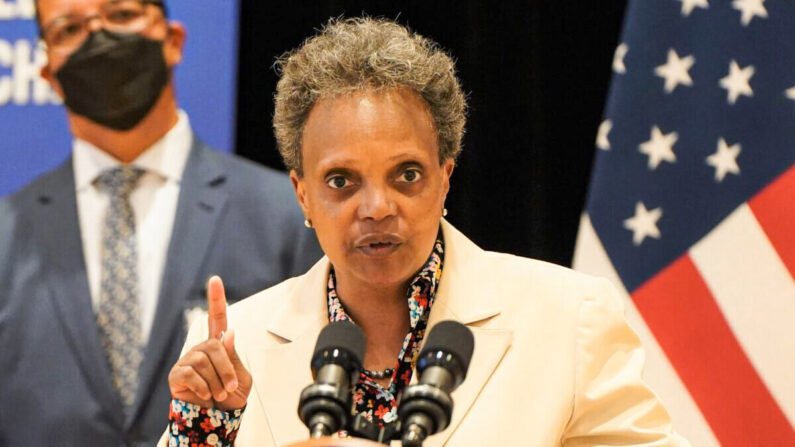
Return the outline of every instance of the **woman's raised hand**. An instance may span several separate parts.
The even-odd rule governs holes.
[[[227,331],[226,299],[223,284],[220,277],[214,276],[208,280],[207,296],[209,339],[195,346],[181,358],[177,362],[172,368],[168,377],[172,397],[207,408],[215,408],[227,411],[244,407],[252,385],[252,378],[240,360],[234,346],[234,331]]]

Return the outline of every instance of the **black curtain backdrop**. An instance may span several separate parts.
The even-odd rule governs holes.
[[[463,150],[456,168],[446,206],[450,221],[483,248],[538,258],[565,265],[571,262],[579,218],[585,202],[596,132],[602,115],[610,79],[613,52],[619,37],[625,1],[557,1],[539,0],[488,2],[482,0],[389,2],[344,0],[263,2],[258,0],[242,0],[238,100],[237,154],[283,170],[272,132],[273,96],[277,77],[272,67],[275,58],[286,50],[294,48],[331,17],[366,15],[389,17],[442,45],[457,61],[457,68],[471,106]]]

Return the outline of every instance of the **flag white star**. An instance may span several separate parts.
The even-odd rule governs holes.
[[[614,56],[612,66],[613,70],[617,73],[622,74],[626,72],[626,67],[624,61],[624,59],[628,51],[628,47],[626,43],[622,43],[615,48]]]
[[[723,138],[720,138],[718,142],[717,151],[706,158],[707,164],[715,168],[715,180],[720,183],[725,177],[727,173],[739,175],[740,169],[737,163],[737,157],[741,151],[741,146],[739,143],[729,146]]]
[[[793,86],[785,91],[785,95],[788,99],[795,100],[795,86]]]
[[[732,59],[729,69],[729,74],[725,77],[720,79],[719,83],[721,87],[727,90],[727,99],[729,104],[733,105],[740,95],[752,97],[754,92],[750,86],[749,82],[755,71],[754,67],[751,64],[741,69],[736,61]]]
[[[672,163],[676,162],[676,157],[673,151],[673,147],[678,139],[678,132],[672,132],[664,135],[656,124],[651,131],[651,136],[649,140],[639,145],[639,151],[649,157],[648,164],[649,170],[655,170],[663,160]]]
[[[747,26],[756,15],[762,18],[767,18],[768,14],[766,9],[763,5],[765,0],[734,0],[732,3],[732,7],[737,10],[741,11],[741,22],[743,26]]]
[[[651,237],[656,239],[660,239],[661,235],[659,228],[657,226],[657,221],[661,218],[663,210],[659,207],[649,211],[642,202],[637,202],[634,216],[624,220],[624,228],[633,231],[633,245],[638,246],[643,242],[646,237]]]
[[[612,128],[612,124],[611,120],[607,119],[602,122],[599,126],[596,141],[596,145],[599,149],[606,150],[610,150],[610,143],[608,137],[609,133]]]
[[[708,0],[677,0],[682,2],[682,6],[681,11],[682,15],[686,17],[693,11],[695,7],[706,9],[709,7]]]
[[[664,89],[666,93],[670,93],[680,84],[687,86],[691,86],[693,82],[688,72],[695,62],[694,56],[690,55],[683,58],[679,57],[675,50],[669,49],[668,55],[666,63],[655,68],[655,74],[665,79]]]

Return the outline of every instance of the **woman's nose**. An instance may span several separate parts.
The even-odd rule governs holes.
[[[384,187],[376,186],[366,186],[361,192],[361,199],[358,210],[360,219],[370,219],[378,221],[394,215],[396,212],[396,206],[388,189]]]

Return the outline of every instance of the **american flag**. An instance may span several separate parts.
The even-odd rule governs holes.
[[[611,278],[627,297],[627,316],[641,338],[648,353],[646,379],[658,393],[674,419],[675,428],[698,446],[795,446],[795,166],[795,0],[630,0],[620,43],[615,52],[611,90],[596,141],[597,153],[586,211],[582,217],[573,267]]]

